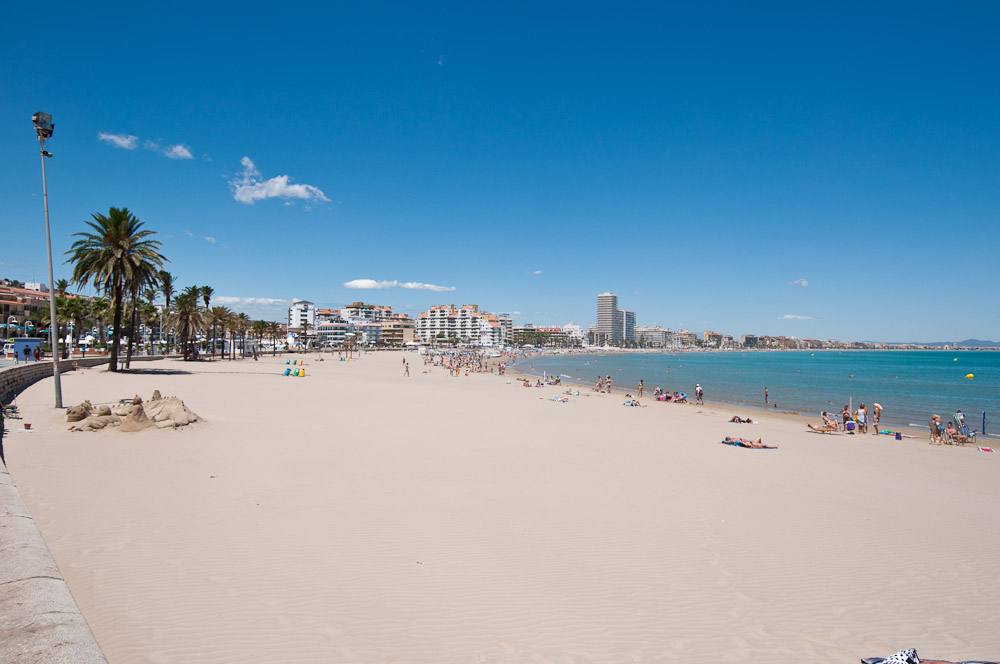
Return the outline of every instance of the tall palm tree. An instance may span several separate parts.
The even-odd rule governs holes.
[[[75,233],[77,239],[66,253],[74,266],[72,280],[81,287],[89,282],[98,290],[110,294],[113,319],[112,347],[109,365],[109,371],[116,372],[121,339],[123,306],[127,288],[134,283],[137,273],[152,271],[161,267],[166,259],[159,253],[160,242],[152,238],[154,231],[143,228],[143,223],[126,208],[110,208],[107,215],[94,213],[91,221],[86,222],[93,232]]]
[[[106,298],[98,297],[90,301],[88,305],[88,316],[96,329],[95,347],[98,341],[102,348],[106,345],[107,331],[105,323],[108,317],[110,310],[110,304]]]
[[[241,336],[241,356],[246,358],[246,332],[250,329],[252,322],[248,315],[245,313],[241,313],[237,315],[238,322],[238,326]]]
[[[55,292],[60,296],[65,294],[69,287],[69,283],[65,278],[61,278],[56,280],[54,288]]]
[[[256,339],[256,344],[254,352],[255,357],[259,353],[259,349],[262,348],[262,344],[263,338],[268,329],[268,323],[263,320],[255,320],[252,324],[252,329]]]
[[[153,265],[143,265],[133,273],[129,289],[131,298],[131,313],[125,367],[129,369],[135,340],[139,333],[139,314],[141,302],[139,293],[144,290],[153,290],[157,285],[158,271]]]
[[[199,290],[200,292],[200,296],[202,299],[206,310],[210,308],[210,302],[211,298],[214,293],[214,289],[210,286],[201,286]]]
[[[73,332],[72,337],[71,348],[75,348],[80,337],[84,330],[84,322],[89,314],[87,301],[79,297],[74,298],[66,298],[65,304],[62,304],[63,312],[71,324]]]
[[[162,294],[164,295],[165,301],[165,308],[169,309],[173,297],[175,292],[174,283],[174,276],[166,270],[161,270],[158,275],[158,280]]]
[[[183,356],[186,361],[194,355],[194,339],[203,326],[203,311],[199,305],[197,291],[189,287],[176,298],[174,308],[171,314],[171,325],[177,330],[180,337]]]
[[[222,306],[214,306],[208,312],[208,320],[211,326],[213,339],[212,352],[213,360],[216,353],[216,347],[215,338],[217,329],[223,335],[223,342],[225,339],[225,331],[228,321],[232,314],[229,308]],[[225,353],[225,345],[223,345],[223,356]]]
[[[276,350],[277,338],[281,331],[281,327],[279,323],[275,322],[268,322],[268,331],[271,337],[272,343],[272,356],[276,356]]]

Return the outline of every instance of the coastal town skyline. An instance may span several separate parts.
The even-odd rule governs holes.
[[[1000,312],[985,306],[999,286],[991,249],[997,245],[996,119],[977,110],[995,105],[989,17],[973,20],[935,7],[913,10],[904,24],[874,40],[864,26],[899,18],[888,8],[865,8],[863,20],[833,16],[818,33],[808,19],[776,7],[732,8],[723,19],[691,9],[651,9],[645,20],[596,9],[558,16],[541,9],[528,20],[479,15],[469,7],[425,30],[386,33],[380,9],[319,9],[310,24],[245,25],[238,33],[213,29],[232,18],[223,7],[206,7],[197,20],[104,7],[63,7],[54,23],[27,7],[14,7],[1,30],[0,52],[8,65],[0,75],[0,139],[7,148],[0,170],[0,225],[16,233],[37,228],[42,214],[31,112],[50,111],[56,124],[48,167],[54,253],[61,256],[81,222],[113,202],[130,208],[160,233],[174,273],[213,285],[228,302],[262,318],[271,300],[301,297],[329,305],[370,298],[412,312],[446,301],[473,301],[541,323],[588,322],[591,294],[613,288],[648,320],[690,329],[759,330],[794,336],[924,341],[1000,337]],[[43,243],[25,242],[0,257],[0,273],[30,281],[46,280]],[[162,29],[144,38],[143,58],[134,58],[125,44],[94,48],[85,28],[100,24],[124,33],[142,33],[152,17]],[[63,58],[28,41],[42,31],[76,58]],[[394,14],[392,25],[426,24],[415,8]],[[953,309],[961,302],[976,316],[927,316],[928,309]],[[269,36],[294,28],[297,39],[276,51]],[[255,44],[254,67],[245,68],[240,46]],[[168,35],[186,34],[186,53],[177,55]],[[712,24],[710,43],[686,26]]]

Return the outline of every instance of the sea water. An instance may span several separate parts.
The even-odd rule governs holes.
[[[981,429],[983,412],[987,419],[987,432],[1000,435],[1000,351],[785,351],[779,352],[649,352],[537,355],[520,360],[516,366],[523,371],[563,375],[565,379],[592,385],[598,376],[611,375],[616,388],[633,389],[642,378],[649,395],[657,385],[671,391],[682,391],[693,397],[695,383],[703,385],[706,401],[764,407],[764,387],[768,388],[768,409],[817,415],[824,410],[839,414],[844,404],[857,408],[860,403],[880,403],[884,408],[882,424],[925,427],[931,414],[938,413],[947,421],[960,408],[973,429]]]

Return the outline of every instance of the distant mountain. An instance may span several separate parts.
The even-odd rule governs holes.
[[[907,343],[924,346],[937,347],[949,346],[954,347],[1000,348],[1000,342],[988,340],[968,339],[960,341],[919,342],[899,342],[902,343]]]

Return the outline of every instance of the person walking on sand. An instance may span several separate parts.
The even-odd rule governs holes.
[[[404,369],[404,373],[406,377],[410,377],[410,373],[409,364],[404,360],[403,365]]]
[[[642,379],[641,378],[637,386],[637,397],[640,398],[643,396],[644,392],[644,380]]]
[[[695,389],[696,403],[700,405],[704,405],[704,391],[700,384],[696,384]]]

